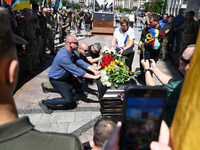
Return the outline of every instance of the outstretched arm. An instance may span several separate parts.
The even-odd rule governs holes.
[[[117,39],[113,36],[113,38],[111,42],[111,47],[113,47],[113,49],[116,43]]]
[[[172,80],[173,82],[173,78],[170,76],[164,73],[156,67],[155,62],[153,59],[150,59],[150,63],[151,65],[150,70],[155,74],[159,81],[163,84],[167,84],[171,82]]]
[[[100,59],[100,57],[94,58],[94,59],[91,57],[86,57],[88,61],[92,64],[99,61]]]

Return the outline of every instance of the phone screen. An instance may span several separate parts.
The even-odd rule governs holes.
[[[150,58],[149,52],[147,51],[148,52],[144,52],[144,58],[145,60],[149,60]]]
[[[131,90],[130,89],[131,94],[128,94],[128,95],[125,100],[126,101],[125,108],[123,116],[123,124],[121,129],[120,138],[120,149],[133,150],[139,150],[137,149],[144,150],[149,149],[150,144],[153,140],[157,141],[159,133],[163,108],[165,101],[165,94],[161,93],[159,93],[163,91],[159,89],[153,89],[147,88],[149,89]],[[165,90],[164,93],[166,93]]]

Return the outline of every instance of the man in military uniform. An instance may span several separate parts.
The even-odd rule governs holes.
[[[39,25],[41,29],[42,42],[42,46],[41,51],[42,55],[46,53],[47,41],[47,32],[46,34],[47,27],[46,18],[44,17],[42,8],[39,7],[38,20],[39,18]]]
[[[45,132],[45,133],[40,132],[34,129],[34,125],[31,124],[29,118],[26,116],[19,118],[17,112],[14,100],[13,95],[17,82],[18,70],[19,64],[17,56],[16,48],[15,44],[27,44],[27,42],[18,36],[12,33],[10,27],[10,23],[9,14],[6,8],[0,7],[0,57],[0,90],[1,88],[0,97],[0,115],[1,113],[0,122],[0,149],[3,150],[13,150],[11,149],[20,150],[24,149],[29,150],[61,150],[65,149],[72,150],[83,150],[82,146],[79,140],[76,136],[72,134],[50,133]]]
[[[39,11],[39,5],[37,3],[33,3],[32,5],[32,9],[31,20],[35,30],[36,39],[37,43],[37,47],[35,51],[35,56],[36,54],[35,58],[36,57],[34,61],[35,61],[35,64],[39,65],[40,61],[39,58],[40,52],[41,54],[42,42],[41,29],[39,25],[39,22],[38,15],[37,15]],[[33,66],[36,68],[37,68],[37,66]]]
[[[47,46],[50,51],[51,54],[55,54],[54,51],[54,40],[52,28],[53,28],[53,19],[50,15],[50,10],[49,12],[48,8],[44,8],[43,11],[44,15],[46,19],[47,27],[46,31],[47,35]]]
[[[198,22],[193,19],[194,15],[195,15],[194,11],[189,11],[186,16],[188,18],[186,18],[187,20],[184,25],[184,29],[182,33],[181,46],[181,52],[186,49],[188,45],[193,44],[195,44],[197,38],[199,27]]]
[[[34,26],[31,20],[30,21],[31,17],[31,10],[26,8],[23,11],[24,19],[23,19],[21,24],[22,26],[23,31],[22,36],[23,37],[28,41],[28,45],[26,45],[26,52],[25,50],[26,55],[27,67],[28,72],[32,75],[34,75],[33,70],[34,66],[36,66],[37,65],[35,59],[37,59],[36,56],[37,43],[35,33],[36,32],[34,28]]]
[[[57,18],[58,25],[59,33],[59,43],[61,43],[65,40],[63,38],[63,33],[62,29],[63,23],[64,25],[62,14],[62,10],[60,7],[59,12]]]
[[[170,23],[166,26],[165,31],[165,35],[162,46],[162,59],[160,60],[165,60],[166,56],[166,50],[168,50],[170,38],[172,37],[173,30],[174,26],[173,22],[173,18],[171,15],[168,19],[168,23]]]

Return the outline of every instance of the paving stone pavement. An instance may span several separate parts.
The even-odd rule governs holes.
[[[89,85],[89,91],[94,91],[88,95],[85,99],[83,95],[77,95],[76,98],[80,100],[80,103],[76,109],[70,110],[57,110],[50,114],[45,114],[38,105],[38,102],[41,100],[58,98],[61,96],[57,93],[53,92],[43,93],[41,86],[42,82],[48,81],[47,74],[53,59],[53,56],[48,55],[45,63],[40,66],[44,68],[42,71],[38,72],[36,76],[35,76],[25,83],[20,85],[20,86],[14,95],[14,97],[18,111],[20,117],[25,115],[29,117],[31,121],[35,126],[35,128],[41,131],[61,132],[66,133],[73,133],[79,137],[82,142],[85,142],[92,139],[92,128],[95,122],[101,117],[99,101],[97,95],[97,85]],[[110,46],[110,45],[112,39],[112,35],[95,35],[90,38],[78,37],[78,42],[85,42],[90,45],[96,42],[100,42],[104,46]],[[179,73],[169,59],[165,61],[158,61],[157,65],[164,72],[175,77],[181,77],[180,73]],[[135,45],[135,49],[137,49],[137,45],[140,38],[141,30],[140,32],[138,28],[134,28],[136,36]],[[136,52],[133,63],[133,69],[139,68],[139,57]],[[58,44],[58,34],[55,42],[57,47],[60,48],[65,44]],[[156,84],[161,84],[156,78]],[[72,31],[71,34],[74,35],[74,31]],[[84,31],[81,32],[84,34]]]

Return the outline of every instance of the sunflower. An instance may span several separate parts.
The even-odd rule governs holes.
[[[149,32],[146,36],[148,40],[152,39],[152,36]]]

